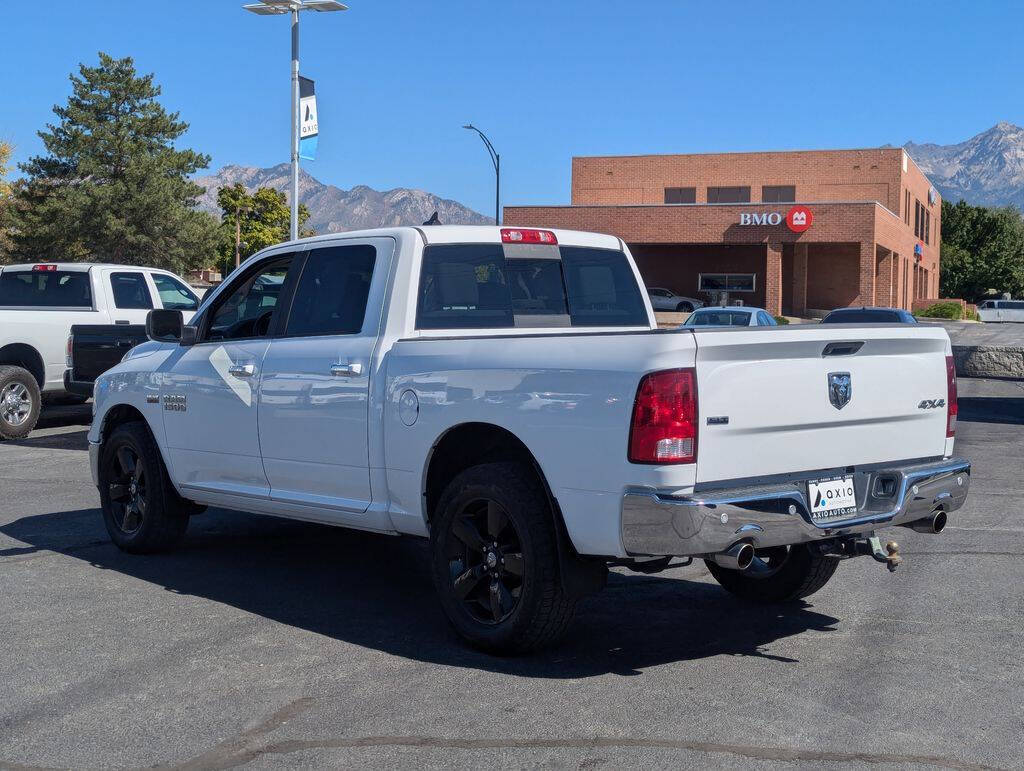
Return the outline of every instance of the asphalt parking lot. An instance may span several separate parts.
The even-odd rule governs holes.
[[[85,438],[90,408],[55,408],[28,440],[0,444],[0,768],[178,766],[196,768],[311,766],[523,766],[635,768],[654,766],[821,767],[885,763],[900,767],[1024,767],[1024,595],[1024,513],[1024,382],[961,380],[958,452],[974,461],[971,497],[940,537],[895,529],[906,561],[894,575],[866,557],[844,563],[831,583],[801,606],[780,609],[744,606],[719,589],[701,563],[652,576],[615,572],[605,592],[586,601],[564,645],[532,658],[496,659],[465,649],[446,625],[430,588],[424,543],[217,510],[194,519],[184,546],[173,554],[137,558],[118,552],[106,537],[89,477]]]

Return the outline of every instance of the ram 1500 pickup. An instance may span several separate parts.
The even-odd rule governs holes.
[[[87,399],[92,388],[77,388],[67,366],[72,325],[111,325],[107,334],[110,350],[93,349],[92,364],[115,364],[135,342],[129,325],[142,325],[150,308],[179,309],[190,316],[198,305],[198,298],[181,278],[163,270],[122,265],[46,263],[0,266],[0,440],[27,437],[39,417],[43,395]],[[89,379],[98,372],[88,371]]]
[[[956,383],[947,333],[940,327],[898,325],[659,329],[627,246],[610,235],[520,228],[436,226],[344,233],[283,244],[256,254],[205,300],[188,326],[175,311],[153,310],[146,323],[150,339],[97,381],[89,453],[108,534],[126,552],[147,552],[170,547],[182,537],[191,514],[210,505],[373,531],[427,537],[440,605],[459,634],[476,646],[496,652],[523,651],[553,642],[565,630],[578,598],[603,586],[609,564],[655,573],[682,558],[702,558],[723,588],[752,602],[792,602],[823,587],[843,559],[865,554],[894,569],[900,558],[895,542],[883,548],[875,531],[895,524],[935,533],[966,500],[971,464],[953,455],[957,410]]]

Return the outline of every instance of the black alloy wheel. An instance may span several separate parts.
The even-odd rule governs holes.
[[[133,448],[126,444],[119,446],[110,459],[109,490],[112,517],[116,526],[126,535],[131,535],[139,531],[144,522],[146,510],[146,490],[147,482],[144,465]]]
[[[98,481],[104,524],[111,539],[120,549],[132,553],[149,553],[165,550],[176,545],[184,534],[194,505],[178,496],[168,476],[159,450],[147,425],[140,421],[133,421],[114,427],[101,443]]]
[[[451,522],[451,536],[448,540],[448,563],[451,588],[466,610],[475,620],[487,624],[499,624],[514,613],[522,594],[525,565],[520,536],[514,523],[499,502],[482,498],[467,501]]]

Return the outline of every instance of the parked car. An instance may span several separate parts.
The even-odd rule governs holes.
[[[122,550],[141,553],[170,548],[183,537],[190,515],[206,504],[372,531],[430,538],[430,567],[443,610],[460,636],[488,651],[522,651],[549,644],[563,634],[579,598],[603,586],[609,563],[649,573],[672,567],[674,556],[703,558],[722,587],[752,602],[793,602],[822,588],[847,556],[870,555],[894,569],[899,548],[882,549],[875,530],[897,524],[936,533],[967,497],[971,464],[953,456],[957,401],[949,338],[942,327],[833,328],[811,325],[765,330],[686,327],[671,334],[659,329],[630,254],[618,238],[588,233],[517,228],[437,226],[339,233],[278,245],[256,254],[205,299],[189,325],[178,311],[153,309],[146,320],[150,339],[96,381],[94,419],[88,434],[91,468],[108,534]]]
[[[1024,300],[985,300],[977,306],[979,320],[986,322],[1024,322]]]
[[[199,300],[183,280],[168,271],[120,265],[103,265],[80,263],[39,263],[3,266],[0,271],[0,439],[20,438],[28,435],[39,417],[43,394],[83,399],[83,395],[70,392],[65,383],[69,334],[73,324],[143,324],[150,308],[180,309],[190,317]]]
[[[764,309],[747,306],[726,306],[724,307],[707,307],[699,309],[689,316],[684,323],[684,327],[729,326],[747,327],[752,326],[777,326],[775,319]]]
[[[646,290],[652,306],[655,311],[690,312],[703,306],[704,302],[694,298],[677,295],[669,289],[656,287],[650,287]]]
[[[850,324],[883,323],[890,324],[894,323],[917,324],[918,322],[911,312],[903,309],[882,307],[848,307],[836,309],[830,312],[822,319],[821,324]]]

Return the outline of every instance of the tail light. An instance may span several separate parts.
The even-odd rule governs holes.
[[[557,245],[557,239],[553,232],[545,230],[513,228],[503,228],[500,230],[502,243],[546,244]]]
[[[55,264],[35,264],[33,267],[33,271],[42,272],[54,272],[58,270],[58,266]]]
[[[73,349],[73,335],[69,335],[67,339],[66,348],[66,368],[73,368],[73,359],[72,355]]]
[[[947,355],[946,360],[947,388],[947,429],[946,434],[947,438],[951,438],[955,436],[958,413],[958,393],[954,357]]]
[[[629,461],[636,463],[692,463],[697,460],[698,411],[695,370],[689,368],[656,372],[644,376],[639,385],[634,405],[629,442]]]

